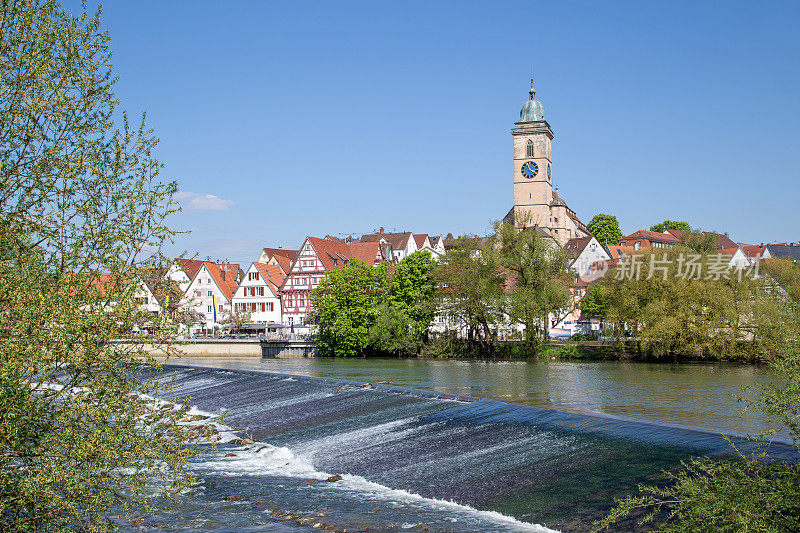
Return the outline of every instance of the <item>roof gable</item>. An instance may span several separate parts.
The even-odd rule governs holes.
[[[265,263],[255,262],[250,269],[255,268],[259,273],[261,278],[269,287],[276,297],[280,288],[283,283],[285,276],[280,266]]]
[[[204,261],[200,260],[186,259],[180,258],[175,261],[185,273],[190,280],[193,280],[202,266]]]

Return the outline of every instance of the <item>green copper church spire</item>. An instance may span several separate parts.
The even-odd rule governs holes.
[[[531,87],[529,91],[530,96],[528,101],[523,106],[520,112],[520,118],[519,122],[527,122],[544,121],[544,108],[540,101],[535,99],[535,90],[533,86],[533,81],[531,78]]]

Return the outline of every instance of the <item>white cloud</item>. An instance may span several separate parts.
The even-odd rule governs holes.
[[[230,200],[223,199],[211,194],[204,194],[185,191],[180,191],[175,194],[176,200],[187,209],[198,210],[227,210],[234,202]]]

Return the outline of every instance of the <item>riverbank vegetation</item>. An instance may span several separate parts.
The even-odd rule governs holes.
[[[174,209],[172,197],[177,185],[158,181],[160,163],[153,157],[157,140],[143,122],[135,128],[118,108],[110,60],[109,37],[100,28],[99,13],[70,15],[55,1],[24,0],[0,3],[0,209],[3,222],[0,226],[0,531],[98,531],[115,529],[116,522],[132,515],[152,512],[159,501],[167,503],[191,482],[184,465],[193,450],[184,444],[190,436],[180,423],[187,409],[155,410],[152,397],[162,389],[145,378],[152,365],[138,363],[148,355],[134,344],[111,347],[110,341],[132,330],[141,317],[136,299],[136,277],[168,264],[160,252],[173,234],[164,221]],[[170,353],[177,325],[165,315],[151,318],[150,344]]]
[[[621,346],[626,339],[634,339],[637,353],[648,358],[681,358],[736,360],[766,362],[791,333],[797,330],[797,314],[780,280],[763,272],[756,277],[755,269],[728,269],[726,256],[698,252],[688,247],[677,246],[666,249],[645,250],[637,258],[637,263],[613,268],[602,282],[592,287],[581,307],[589,315],[603,319],[611,327],[610,333]],[[700,270],[701,265],[706,266],[706,273]]]
[[[354,260],[348,267],[333,270],[311,294],[314,311],[312,316],[318,323],[317,345],[321,355],[340,356],[373,355],[403,355],[497,357],[500,336],[517,332],[519,339],[513,352],[523,356],[537,356],[548,337],[548,315],[567,306],[569,301],[569,258],[563,250],[533,227],[520,231],[512,225],[497,222],[491,238],[459,237],[437,264],[428,253],[416,253],[404,258],[393,270],[384,265],[374,268]]]

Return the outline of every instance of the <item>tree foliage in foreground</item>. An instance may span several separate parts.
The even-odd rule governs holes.
[[[587,226],[587,228],[592,235],[594,235],[602,246],[616,245],[624,236],[619,227],[619,223],[616,217],[611,215],[600,213],[593,217]]]
[[[733,458],[719,459],[700,457],[685,462],[675,471],[665,473],[666,479],[659,485],[639,485],[638,494],[617,501],[616,505],[607,517],[595,524],[596,530],[616,530],[615,526],[620,520],[633,516],[641,525],[649,525],[655,530],[675,533],[688,531],[751,532],[780,532],[800,530],[800,463],[771,459],[767,446],[777,431],[771,431],[756,438],[762,445],[756,453],[746,454],[733,449]],[[796,454],[800,452],[800,427],[797,420],[800,415],[800,355],[797,348],[797,329],[793,337],[783,344],[770,360],[770,366],[779,373],[781,383],[763,386],[752,407],[761,411],[771,420],[776,420],[791,436]]]
[[[184,461],[192,450],[183,446],[186,435],[178,424],[183,411],[154,411],[148,397],[160,391],[156,384],[143,379],[136,361],[148,355],[140,346],[111,344],[114,339],[128,335],[141,318],[135,299],[137,272],[167,266],[159,250],[173,235],[163,221],[172,210],[175,184],[158,181],[159,163],[152,154],[157,139],[143,125],[132,129],[124,115],[122,129],[116,129],[113,120],[118,117],[107,35],[99,29],[99,14],[70,16],[54,1],[21,0],[0,2],[0,211],[3,222],[0,226],[0,530],[113,530],[112,514],[151,512],[155,501],[166,502],[189,483]],[[170,352],[176,326],[167,313],[151,322],[153,344]]]

